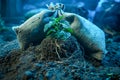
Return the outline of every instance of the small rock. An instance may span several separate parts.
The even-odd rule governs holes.
[[[46,72],[45,77],[48,79],[52,78],[52,77],[54,73],[52,70],[50,70]]]
[[[50,62],[48,63],[49,67],[55,67],[56,65],[56,63],[52,62]]]
[[[34,78],[34,73],[30,71],[26,71],[23,77],[23,80],[26,80]]]
[[[44,64],[36,63],[34,64],[36,68],[41,68],[43,65]]]
[[[44,78],[42,74],[39,75],[39,80],[43,80],[43,78]]]

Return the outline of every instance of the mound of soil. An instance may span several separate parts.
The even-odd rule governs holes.
[[[2,57],[0,57],[0,80],[99,80],[97,79],[104,80],[119,80],[120,78],[120,67],[118,66],[111,67],[108,65],[106,65],[107,67],[101,65],[100,67],[95,67],[90,63],[84,59],[84,54],[80,47],[81,47],[77,42],[75,38],[74,37],[70,37],[68,40],[64,41],[48,38],[46,38],[42,41],[40,45],[36,46],[32,46],[28,48],[28,49],[24,51],[17,49],[12,50],[8,52],[7,52],[6,56]],[[107,47],[111,52],[113,55],[113,51],[117,48],[114,48],[117,46],[111,47],[109,46],[113,44],[111,43],[108,44],[109,47]],[[113,65],[116,63],[112,63],[107,59],[109,58],[111,59],[107,54],[106,57],[104,61],[108,62],[110,62],[108,63]],[[117,59],[114,60],[114,61],[115,62]],[[96,62],[95,64],[97,64]],[[113,50],[110,50],[111,49]]]
[[[27,51],[22,51],[18,49],[10,51],[5,57],[0,57],[0,64],[1,68],[0,69],[0,73],[4,75],[1,75],[0,77],[1,79],[6,80],[6,79],[13,80],[17,79],[19,80],[23,79],[24,75],[23,73],[29,69],[32,69],[34,64],[40,62],[38,61],[43,61],[43,64],[46,60],[46,62],[53,61],[58,61],[58,60],[60,61],[65,59],[65,60],[71,57],[77,53],[79,53],[79,57],[82,53],[79,47],[79,45],[74,37],[70,37],[70,38],[64,41],[63,40],[59,40],[50,38],[46,38],[42,41],[40,45],[36,46],[33,46],[26,50]],[[19,78],[18,76],[19,74]]]
[[[61,40],[53,38],[47,38],[43,40],[41,44],[39,49],[41,53],[41,58],[39,59],[46,60],[61,60],[63,58],[68,58],[76,51],[81,51],[80,48],[79,44],[75,38],[73,37],[68,38],[70,39],[65,40]]]

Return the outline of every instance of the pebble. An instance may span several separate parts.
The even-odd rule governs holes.
[[[23,80],[26,80],[34,78],[34,73],[31,71],[26,71],[23,77]]]
[[[40,68],[44,65],[43,64],[37,63],[33,64],[36,66],[34,67]]]
[[[45,77],[49,79],[52,78],[52,77],[54,73],[52,70],[48,70],[45,75]]]
[[[48,62],[49,67],[56,67],[56,63],[54,62]]]

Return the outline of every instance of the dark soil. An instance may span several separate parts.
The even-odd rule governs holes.
[[[84,57],[84,52],[82,48],[77,42],[77,40],[73,37],[71,37],[65,41],[58,40],[49,38],[45,38],[40,45],[36,46],[32,46],[28,48],[28,49],[24,51],[20,50],[18,44],[17,40],[12,40],[14,41],[7,42],[2,39],[1,38],[2,43],[0,45],[0,80],[120,80],[120,49],[119,44],[120,46],[119,37],[120,36],[115,36],[117,37],[111,37],[106,39],[108,53],[103,60],[101,65],[98,66],[100,67],[95,67],[92,63],[97,64],[97,62],[95,61],[91,62],[86,60]]]

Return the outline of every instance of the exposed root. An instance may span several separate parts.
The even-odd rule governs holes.
[[[56,47],[56,52],[59,59],[61,59],[61,58],[57,50],[57,49]]]
[[[62,60],[62,58],[69,58],[75,51],[79,49],[78,44],[77,42],[76,44],[76,39],[73,37],[72,37],[67,40],[66,41],[60,40],[53,38],[46,38],[42,41],[40,45],[40,50],[39,48],[40,51],[40,55],[42,56],[38,57],[38,59],[45,60]]]

